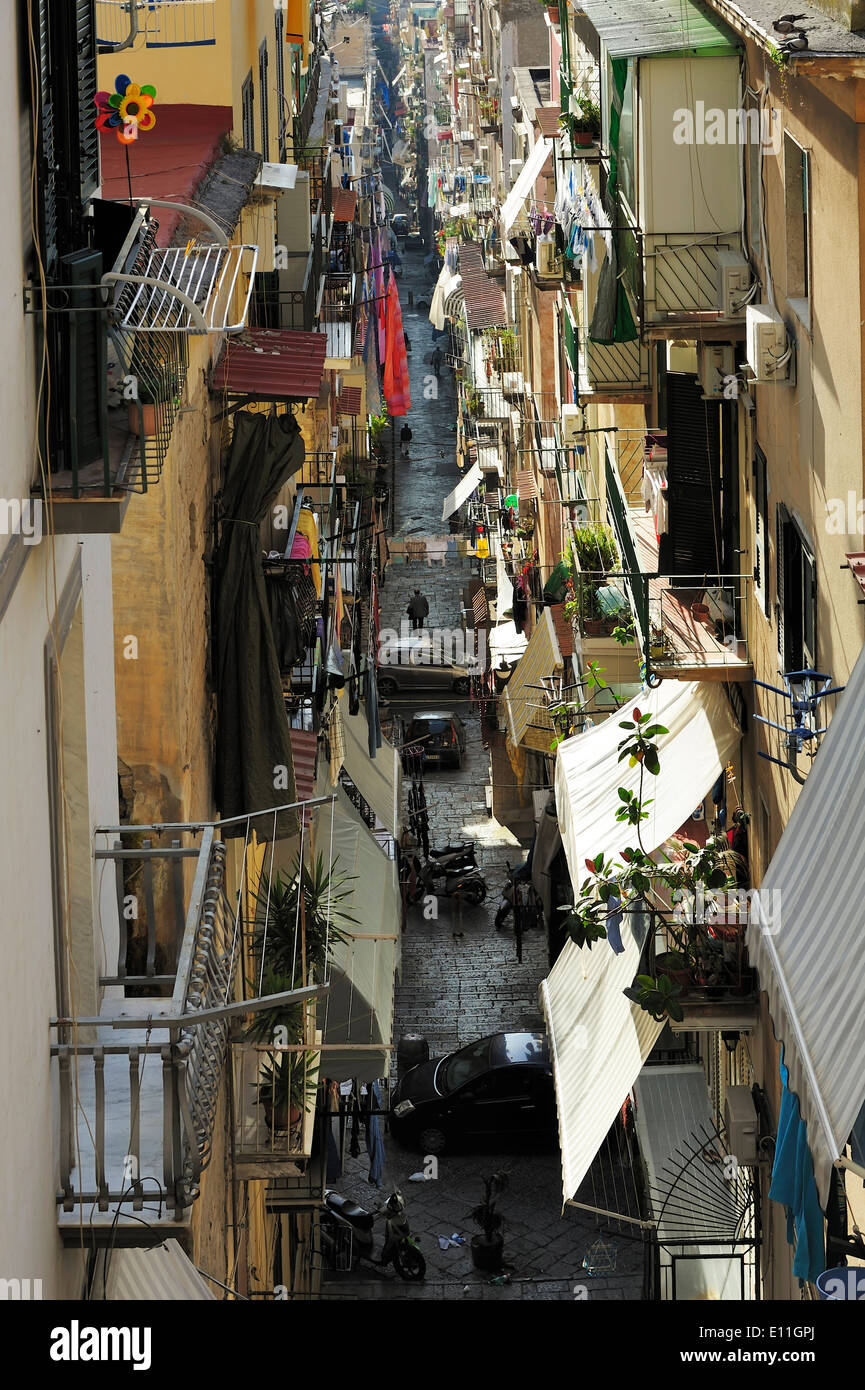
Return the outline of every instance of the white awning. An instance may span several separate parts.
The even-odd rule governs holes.
[[[526,637],[522,633],[518,633],[513,620],[496,625],[491,629],[489,635],[490,661],[493,668],[500,666],[503,659],[506,663],[513,663],[519,660],[525,651],[528,644]]]
[[[479,486],[483,479],[483,473],[478,465],[474,464],[461,478],[455,489],[448,496],[443,504],[442,521],[446,520],[462,506]]]
[[[112,1248],[110,1252],[99,1252],[91,1298],[98,1301],[210,1301],[222,1296],[204,1279],[176,1239],[170,1238],[155,1247]]]
[[[433,293],[428,317],[430,322],[438,331],[442,331],[445,323],[446,303],[451,294],[460,289],[462,283],[461,276],[452,272],[446,262],[442,267]]]
[[[625,736],[618,722],[633,718],[634,709],[652,713],[653,720],[670,731],[658,738],[660,776],[644,776],[643,799],[652,798],[640,835],[648,853],[656,849],[678,830],[715,781],[735,751],[742,736],[722,683],[665,681],[656,689],[643,691],[612,718],[558,745],[556,765],[556,806],[571,879],[576,891],[588,874],[584,862],[602,851],[609,863],[628,842],[623,824],[615,819],[621,805],[617,788],[639,791],[640,769],[618,761],[618,745]]]
[[[826,1207],[832,1162],[842,1155],[855,1121],[865,1102],[865,1021],[862,998],[865,963],[862,898],[865,875],[865,847],[860,830],[865,821],[865,652],[863,648],[755,899],[747,935],[749,959],[759,972],[760,984],[767,994],[776,1037],[785,1044],[784,1060],[789,1072],[789,1089],[797,1095],[808,1138],[821,1206]]]
[[[402,769],[399,756],[392,744],[384,737],[374,759],[369,757],[368,726],[365,712],[349,715],[347,699],[341,698],[334,707],[334,717],[341,719],[345,746],[344,767],[349,777],[382,824],[394,835],[398,834],[400,819]]]
[[[506,237],[526,199],[531,193],[542,168],[553,149],[554,141],[543,136],[533,147],[522,169],[501,210],[500,225],[500,234],[502,238]]]
[[[338,791],[333,811],[329,805],[318,812],[316,850],[332,863],[337,877],[348,874],[352,879],[338,890],[346,894],[339,905],[355,920],[351,925],[337,924],[345,939],[334,944],[329,972],[331,991],[319,1005],[319,1025],[324,1032],[320,1074],[332,1080],[374,1080],[389,1073],[393,1023],[394,974],[398,967],[401,908],[395,861],[389,858],[359,816],[343,790]]]
[[[664,1026],[626,998],[622,990],[631,986],[638,969],[647,923],[645,918],[628,913],[622,925],[623,953],[617,955],[604,940],[587,951],[568,941],[549,976],[541,983],[540,997],[546,1019],[554,1074],[562,1158],[563,1200],[574,1198]]]

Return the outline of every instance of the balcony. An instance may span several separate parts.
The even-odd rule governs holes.
[[[644,326],[658,336],[668,336],[724,323],[719,305],[720,252],[740,250],[738,235],[712,233],[699,235],[659,233],[645,235],[643,239],[644,279],[643,288]],[[739,319],[739,333],[744,333],[743,320]]]
[[[123,827],[109,848],[95,850],[95,858],[115,872],[120,906],[134,902],[139,913],[131,930],[121,910],[117,973],[100,981],[107,990],[98,1019],[56,1020],[57,1042],[50,1047],[59,1093],[59,1229],[65,1244],[78,1246],[83,1228],[99,1244],[134,1236],[133,1244],[155,1242],[187,1225],[208,1160],[228,1038],[228,1019],[208,1012],[234,1000],[236,965],[232,915],[224,893],[226,846],[216,839],[214,827],[177,826],[169,844],[154,845],[145,828]]]
[[[321,1032],[315,1028],[315,1006],[308,1006],[305,1012],[303,1044],[282,1047],[263,1047],[237,1042],[232,1043],[234,1160],[236,1176],[244,1180],[301,1176],[312,1151],[315,1111],[314,1099],[317,1091],[320,1061]]]
[[[676,999],[683,1013],[683,1018],[670,1024],[676,1032],[749,1031],[757,1026],[759,1019],[759,988],[755,972],[749,965],[744,939],[748,916],[748,890],[733,889],[729,892],[708,895],[710,900],[703,906],[698,899],[684,902],[674,909],[654,913],[656,931],[649,941],[645,973],[653,977],[664,974],[681,990]]]
[[[575,342],[578,367],[578,391],[581,398],[590,398],[596,402],[614,402],[628,399],[642,402],[648,398],[650,387],[650,365],[649,350],[637,338],[629,342],[607,344],[597,343],[590,338],[588,326],[575,328]]]
[[[349,364],[354,354],[354,342],[360,286],[360,279],[352,273],[327,273],[322,284],[318,310],[319,330],[327,335],[326,365],[336,363]]]
[[[216,0],[173,0],[169,3],[154,3],[144,6],[124,0],[95,0],[96,43],[100,54],[120,52],[142,42],[146,49],[211,46],[216,43]]]

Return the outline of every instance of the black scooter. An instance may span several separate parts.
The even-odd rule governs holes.
[[[347,1273],[362,1261],[373,1265],[382,1272],[391,1264],[404,1281],[421,1281],[426,1275],[426,1262],[410,1229],[401,1192],[397,1189],[393,1192],[382,1209],[372,1212],[335,1192],[327,1191],[320,1212],[320,1233],[322,1254],[329,1268]],[[384,1242],[377,1259],[374,1250],[373,1224],[381,1216],[386,1221]]]
[[[458,897],[473,905],[479,905],[486,897],[487,885],[478,868],[473,845],[466,843],[437,852],[431,849],[428,859],[423,860],[417,852],[408,851],[403,859],[407,901],[412,904],[419,902],[424,896],[447,897]]]

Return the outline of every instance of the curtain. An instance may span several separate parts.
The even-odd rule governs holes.
[[[260,524],[285,481],[303,466],[304,448],[298,424],[292,415],[270,416],[239,411],[234,415],[234,429],[223,489],[223,531],[215,562],[216,600],[216,678],[218,705],[216,752],[216,799],[222,817],[232,817],[296,801],[289,729],[261,559]],[[281,837],[296,832],[297,819],[293,812],[280,816],[277,832]],[[244,833],[242,824],[233,833]]]

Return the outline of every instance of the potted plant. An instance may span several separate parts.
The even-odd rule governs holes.
[[[272,1133],[286,1133],[300,1124],[316,1093],[318,1080],[311,1072],[314,1056],[313,1052],[289,1053],[282,1052],[269,1055],[263,1062],[258,1079],[254,1084],[256,1093],[254,1104],[263,1106],[266,1126]]]
[[[503,1217],[497,1209],[498,1198],[508,1187],[507,1173],[499,1172],[483,1178],[484,1190],[483,1199],[470,1211],[470,1218],[480,1229],[480,1234],[474,1235],[471,1241],[471,1256],[474,1268],[495,1273],[501,1268],[504,1242],[502,1231]]]
[[[599,106],[588,95],[580,93],[575,98],[580,111],[574,114],[572,132],[574,143],[583,147],[588,147],[599,137],[601,128],[601,115]]]

